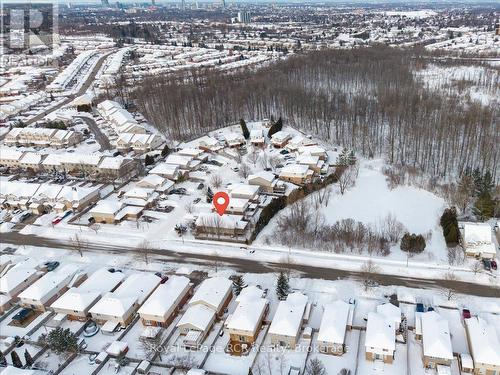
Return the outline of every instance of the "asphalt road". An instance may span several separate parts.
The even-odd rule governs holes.
[[[332,280],[343,279],[363,280],[363,275],[357,271],[348,271],[340,269],[309,266],[297,264],[284,265],[283,263],[263,262],[256,259],[244,259],[212,254],[208,255],[180,253],[173,249],[162,248],[151,250],[150,259],[156,261],[183,264],[191,264],[205,266],[229,267],[239,272],[264,273],[271,273],[286,269],[298,274],[305,278]],[[500,287],[493,285],[483,285],[455,280],[445,280],[441,279],[435,280],[423,279],[391,275],[374,275],[372,279],[382,285],[404,286],[414,288],[441,288],[445,290],[452,290],[456,293],[467,294],[485,297],[495,297],[500,298]],[[70,244],[56,240],[30,235],[23,235],[16,232],[2,234],[1,242],[19,246],[26,245],[65,249],[72,249]],[[92,244],[90,249],[85,251],[91,252],[129,255],[133,254],[140,256],[135,248],[119,246],[108,246],[100,244]]]
[[[103,151],[112,149],[112,147],[107,137],[100,129],[96,122],[91,118],[83,116],[74,116],[78,118],[79,118],[83,121],[89,126],[90,130],[90,132],[94,134],[95,136],[95,140],[99,143],[100,147],[100,151]]]
[[[42,119],[47,115],[57,110],[66,105],[76,98],[84,94],[93,82],[99,70],[102,66],[106,58],[113,51],[107,53],[100,57],[97,63],[77,93],[67,96],[66,99],[57,105],[48,109],[26,122],[28,125]]]

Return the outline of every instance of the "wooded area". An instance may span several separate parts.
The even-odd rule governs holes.
[[[366,156],[386,155],[388,161],[394,164],[414,167],[435,176],[448,176],[462,173],[466,167],[491,170],[495,180],[499,156],[499,133],[498,129],[499,109],[494,106],[484,106],[446,90],[429,90],[414,76],[414,70],[424,68],[428,61],[421,56],[422,49],[404,50],[381,46],[351,50],[323,50],[295,56],[256,71],[248,71],[225,75],[215,71],[195,72],[189,77],[159,76],[146,79],[138,85],[133,95],[139,110],[159,129],[169,137],[181,140],[190,139],[231,123],[236,123],[241,119],[260,119],[281,116],[285,124],[296,127],[339,145],[353,149]],[[496,90],[500,85],[494,80],[490,80]]]

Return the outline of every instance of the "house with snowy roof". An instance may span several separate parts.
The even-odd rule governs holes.
[[[464,320],[467,334],[467,338],[473,362],[474,370],[474,374],[500,374],[500,341],[494,327],[490,325],[483,319],[479,317],[473,317]]]
[[[252,129],[250,132],[250,142],[252,146],[257,147],[261,147],[265,145],[265,137],[264,132],[262,128],[255,128],[257,129]]]
[[[281,170],[279,174],[279,178],[286,181],[293,183],[297,185],[302,185],[311,182],[314,175],[314,170],[310,169],[308,165],[294,163],[284,166]]]
[[[144,302],[160,283],[161,279],[156,275],[148,273],[134,273],[126,278],[124,282],[114,291],[105,294],[89,311],[93,319],[97,321],[99,324],[103,324],[102,330],[106,332],[111,332],[119,325],[126,327],[132,320],[135,313]]]
[[[182,345],[189,348],[196,348],[203,342],[214,323],[217,315],[213,309],[203,304],[196,304],[188,307],[188,308],[176,325],[182,337]]]
[[[256,340],[260,332],[264,320],[267,314],[269,307],[268,300],[262,297],[262,290],[255,287],[244,288],[236,300],[238,303],[235,310],[227,320],[225,324],[229,331],[232,353],[237,355],[246,352],[253,344]]]
[[[239,238],[244,242],[246,238],[247,230],[249,226],[249,222],[244,220],[243,215],[226,214],[221,216],[216,213],[212,212],[210,213],[200,213],[195,222],[196,229],[195,234],[195,238],[205,239],[207,238],[220,240],[229,237],[235,239],[235,240]]]
[[[204,136],[198,139],[198,147],[202,150],[210,152],[217,152],[221,151],[224,147],[218,140],[212,137],[208,136]]]
[[[233,184],[228,187],[231,199],[235,198],[244,199],[252,201],[257,201],[258,199],[260,189],[258,185],[253,185],[247,184],[239,183],[237,184]]]
[[[381,360],[385,363],[392,364],[394,358],[396,346],[395,342],[396,336],[396,330],[394,320],[376,312],[369,312],[368,316],[365,339],[365,358],[369,361]]]
[[[281,148],[285,146],[292,137],[291,136],[288,132],[284,131],[278,131],[271,136],[271,144],[276,148]]]
[[[272,346],[280,346],[288,348],[295,348],[299,340],[305,315],[308,298],[304,294],[297,292],[288,295],[286,300],[280,302],[277,309],[268,332]]]
[[[435,368],[439,365],[446,366],[450,366],[453,359],[453,353],[449,328],[448,321],[440,316],[436,311],[429,311],[424,313],[421,313],[415,318],[420,319],[422,332],[423,363],[425,368]]]
[[[181,173],[179,166],[174,164],[168,164],[163,162],[158,164],[149,172],[149,174],[158,175],[162,177],[167,178],[173,181],[177,180],[180,177]]]
[[[227,306],[231,300],[233,295],[232,292],[232,281],[223,277],[214,277],[206,279],[202,282],[188,303],[191,306],[199,304],[205,305],[215,311],[217,315],[222,315]]]
[[[83,273],[78,273],[79,267],[74,264],[67,264],[51,272],[48,272],[43,276],[22,292],[19,294],[20,304],[23,306],[42,311],[44,311],[72,285],[79,284],[77,283],[87,276]],[[74,279],[76,275],[77,279]]]
[[[74,320],[85,321],[90,317],[89,310],[105,293],[114,291],[124,278],[124,274],[120,272],[110,272],[105,268],[101,268],[95,272],[79,286],[71,288],[55,301],[50,307],[55,313],[66,315],[69,320]]]
[[[38,270],[37,270],[33,262],[28,261],[24,261],[16,264],[0,277],[0,293],[12,299],[16,297],[24,290],[31,285],[44,274]]]
[[[462,245],[465,251],[466,255],[481,258],[486,258],[490,259],[496,257],[496,247],[492,239],[492,229],[489,223],[475,223],[467,222],[462,224],[461,235],[461,239]]]
[[[388,302],[377,306],[376,308],[376,312],[382,316],[386,317],[388,319],[393,321],[395,329],[398,330],[400,326],[402,319],[402,314],[401,309],[393,304]]]
[[[168,327],[175,317],[177,313],[186,302],[191,295],[192,285],[187,277],[173,275],[164,284],[160,284],[156,290],[151,295],[140,308],[138,312],[141,318],[143,325],[148,326]]]
[[[317,339],[319,351],[323,353],[337,355],[341,355],[345,353],[345,343],[347,331],[351,329],[353,316],[353,306],[341,300],[338,300],[325,305]]]

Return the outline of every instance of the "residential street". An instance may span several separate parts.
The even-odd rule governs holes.
[[[285,265],[283,263],[263,262],[257,260],[236,258],[210,254],[206,255],[181,253],[172,248],[164,247],[164,248],[151,250],[152,258],[159,261],[183,264],[187,263],[197,265],[206,266],[211,264],[218,267],[226,266],[241,272],[263,273],[276,272],[284,269],[293,272],[300,272],[302,277],[319,279],[332,280],[344,278],[362,279],[361,271],[348,271],[340,269],[308,266],[293,263]],[[500,297],[500,287],[493,285],[483,285],[455,280],[434,280],[388,275],[377,275],[372,279],[382,285],[390,285],[417,288],[434,288],[453,289],[456,293],[469,294],[485,297]],[[52,248],[71,249],[71,245],[65,242],[29,235],[23,235],[16,232],[2,233],[2,242],[18,246],[27,245]],[[91,244],[90,252],[105,252],[119,254],[137,253],[136,247],[108,246],[100,244]]]
[[[101,146],[100,151],[110,150],[112,148],[108,138],[102,132],[99,128],[96,122],[92,119],[88,117],[84,116],[74,116],[81,119],[90,128],[90,132],[95,135],[95,139],[100,145]]]

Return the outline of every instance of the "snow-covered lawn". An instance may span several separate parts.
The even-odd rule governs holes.
[[[430,232],[432,236],[423,253],[413,257],[412,260],[432,260],[440,262],[447,262],[447,255],[446,246],[439,223],[439,219],[445,207],[445,203],[443,199],[425,190],[410,186],[400,186],[392,190],[389,189],[386,179],[382,172],[384,161],[380,159],[366,160],[361,162],[359,173],[355,186],[342,195],[337,191],[333,192],[327,206],[321,205],[320,210],[327,224],[332,224],[343,219],[352,219],[368,225],[379,226],[388,215],[393,215],[398,221],[402,223],[409,232],[424,235]],[[267,227],[258,237],[257,243],[263,243],[266,238],[272,235],[276,225],[276,218],[274,218]],[[407,255],[399,249],[399,246],[392,246],[390,259],[406,260]],[[313,206],[313,197],[309,196],[305,198],[309,205]],[[286,214],[287,208],[282,213]]]

